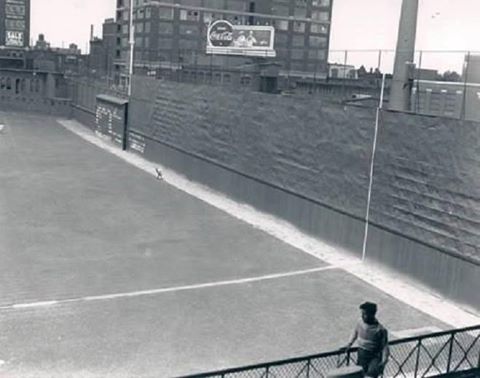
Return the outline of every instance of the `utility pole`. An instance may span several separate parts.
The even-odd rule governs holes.
[[[396,51],[393,79],[390,96],[390,109],[400,111],[404,111],[409,109],[410,91],[410,71],[413,66],[415,47],[416,32],[419,0],[403,0],[399,28]]]
[[[132,84],[133,69],[134,57],[134,50],[135,38],[134,34],[133,15],[133,0],[130,0],[129,11],[129,38],[130,52],[129,56],[128,79],[128,96],[130,99],[132,88],[131,89]]]

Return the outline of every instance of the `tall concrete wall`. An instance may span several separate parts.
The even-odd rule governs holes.
[[[146,143],[145,155],[155,161],[162,153],[162,161],[172,159],[171,165],[197,180],[262,209],[283,217],[310,232],[348,249],[357,250],[362,245],[361,220],[365,214],[368,179],[370,145],[372,141],[374,109],[324,107],[318,99],[285,97],[252,92],[224,92],[218,87],[162,82],[139,78],[134,83],[134,97],[130,104],[129,130],[160,142],[160,146],[154,143]],[[182,154],[189,156],[194,160],[184,161]],[[171,152],[161,153],[161,147]],[[300,197],[304,204],[298,203]],[[343,232],[354,227],[350,232]]]
[[[370,159],[376,110],[323,104],[318,99],[286,97],[258,93],[225,91],[218,87],[192,85],[135,78],[129,112],[130,147],[144,154],[147,158],[167,165],[198,181],[237,199],[290,221],[307,232],[359,255],[362,247]],[[391,266],[409,275],[452,299],[480,309],[480,243],[479,140],[479,124],[446,119],[382,111],[372,198],[371,226],[367,247],[367,259]]]

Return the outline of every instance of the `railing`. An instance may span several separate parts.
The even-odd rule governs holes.
[[[402,377],[409,378],[426,377],[480,368],[480,325],[471,327],[435,333],[419,336],[395,340],[389,343],[390,351],[390,358],[384,372],[384,377]],[[233,377],[263,377],[268,378],[299,377],[326,377],[329,371],[343,365],[355,364],[357,359],[357,348],[353,348],[346,352],[340,350],[285,360],[205,373],[189,375],[180,378]]]

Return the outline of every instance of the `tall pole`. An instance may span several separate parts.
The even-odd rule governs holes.
[[[130,97],[131,96],[132,86],[133,66],[134,60],[134,49],[135,39],[134,35],[133,16],[133,0],[130,0],[129,11],[129,40],[130,50],[129,59],[128,82],[128,97]]]
[[[470,51],[469,51],[465,59],[464,68],[464,74],[463,93],[461,111],[461,119],[463,120],[465,119],[466,111],[466,103],[468,86],[467,86],[469,78],[468,77],[470,66],[469,68],[470,62],[470,55],[471,55]]]
[[[370,165],[369,179],[369,183],[367,197],[367,206],[365,219],[365,223],[364,236],[362,250],[362,261],[364,262],[366,258],[366,251],[367,245],[369,224],[370,218],[370,210],[373,181],[374,168],[375,158],[377,143],[379,124],[380,113],[383,108],[384,95],[386,74],[383,72],[381,91],[379,103],[376,113],[376,119],[375,123],[373,144]]]
[[[409,69],[414,60],[415,43],[419,0],[403,0],[398,35],[395,60],[394,70],[390,96],[390,109],[400,111],[408,110],[409,106],[410,93],[409,76]]]

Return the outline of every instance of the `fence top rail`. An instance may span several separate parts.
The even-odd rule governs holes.
[[[271,362],[249,365],[241,367],[220,370],[196,374],[187,375],[176,377],[179,378],[201,378],[215,376],[223,376],[223,375],[236,373],[248,370],[262,369],[287,364],[291,364],[299,362],[340,355],[347,352],[343,349],[339,349],[333,351],[293,358]],[[399,339],[389,342],[389,346],[416,341],[420,341],[426,339],[439,337],[480,330],[480,324],[478,325],[463,328],[437,332],[423,335]],[[349,353],[353,353],[357,351],[359,347],[353,347],[349,349]]]

